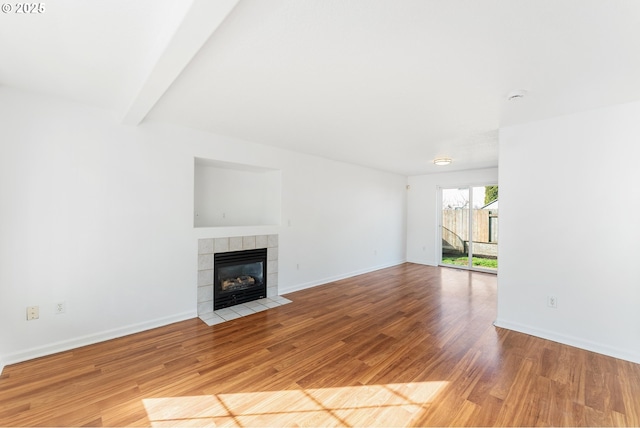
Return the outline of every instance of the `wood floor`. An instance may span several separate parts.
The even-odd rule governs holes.
[[[290,426],[640,426],[640,365],[494,327],[497,278],[493,275],[408,264],[286,295],[292,303],[209,328],[197,318],[146,332],[6,367],[0,379],[0,426]]]

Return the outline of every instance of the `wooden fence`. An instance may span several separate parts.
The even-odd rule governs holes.
[[[443,250],[448,249],[454,252],[466,252],[468,242],[472,239],[474,243],[483,244],[497,244],[498,240],[498,210],[475,209],[470,211],[473,216],[473,227],[472,236],[470,236],[469,229],[469,220],[470,210],[466,209],[447,209],[442,211],[442,228]]]

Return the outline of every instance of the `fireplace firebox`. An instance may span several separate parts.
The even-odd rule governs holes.
[[[216,310],[266,297],[267,283],[267,248],[219,253],[214,254],[214,310]]]

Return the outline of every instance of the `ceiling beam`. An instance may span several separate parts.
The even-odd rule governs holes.
[[[122,117],[122,123],[135,126],[141,123],[153,107],[216,30],[239,2],[239,0],[194,0],[181,23],[166,48],[145,80],[138,93]]]

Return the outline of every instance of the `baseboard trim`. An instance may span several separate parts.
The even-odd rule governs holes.
[[[57,353],[62,352],[97,343],[160,327],[177,322],[197,317],[196,311],[188,311],[169,316],[126,326],[76,338],[29,349],[19,352],[5,355],[0,357],[3,363],[0,364],[0,368],[13,364]]]
[[[577,337],[559,334],[556,332],[537,328],[506,320],[497,319],[493,324],[497,327],[503,328],[534,336],[597,353],[640,364],[640,355],[634,352],[583,339]]]
[[[347,273],[333,276],[305,283],[295,285],[291,287],[283,287],[279,292],[281,295],[310,288],[321,285],[364,274],[406,263],[406,260],[400,260],[381,265],[376,266]]]
[[[422,260],[412,259],[407,259],[406,262],[411,263],[423,265],[427,266],[438,267],[438,263],[430,262]]]

